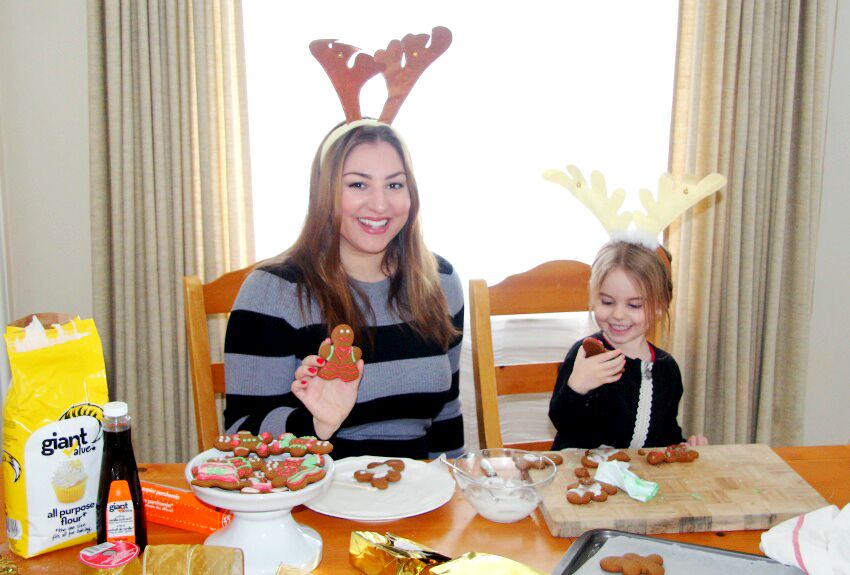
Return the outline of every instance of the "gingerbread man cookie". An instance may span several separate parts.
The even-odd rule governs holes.
[[[646,456],[646,460],[649,464],[654,465],[665,463],[688,463],[692,462],[699,457],[699,452],[694,450],[690,450],[686,444],[678,444],[667,447],[664,452],[658,451],[650,451]]]
[[[404,469],[405,465],[403,461],[396,459],[392,459],[381,462],[373,462],[368,464],[366,470],[359,470],[354,472],[354,478],[359,482],[370,482],[372,486],[381,489],[387,489],[389,483],[398,482],[401,478],[401,473]]]
[[[201,487],[216,487],[227,490],[238,490],[251,485],[248,480],[240,477],[239,472],[233,464],[225,462],[206,462],[201,464],[193,470],[194,479],[190,482],[194,485]]]
[[[586,337],[582,342],[582,346],[584,349],[586,357],[591,357],[603,353],[607,351],[603,343],[599,340],[595,338],[591,337]]]
[[[664,575],[663,558],[656,554],[651,554],[647,556],[643,556],[632,553],[628,553],[621,556],[614,556],[606,557],[600,560],[600,566],[604,571],[614,573],[621,573],[624,575]]]
[[[253,435],[248,431],[239,431],[235,434],[231,435],[222,435],[213,441],[213,446],[221,451],[232,451],[235,457],[248,457],[250,453],[255,453],[260,457],[264,458],[271,454],[271,451],[268,444],[272,442],[272,435],[266,431],[257,436]]]
[[[331,343],[322,345],[319,350],[319,356],[326,360],[326,364],[319,370],[317,375],[324,380],[340,379],[346,382],[355,381],[359,376],[357,364],[362,355],[361,348],[353,346],[354,336],[352,328],[344,323],[333,329],[331,336]]]
[[[606,461],[620,461],[627,462],[631,460],[628,454],[618,449],[605,446],[600,446],[599,448],[587,450],[581,460],[582,466],[589,468],[597,468],[599,463]]]
[[[619,490],[614,486],[599,482],[593,482],[589,485],[583,485],[579,483],[575,483],[568,486],[566,497],[567,501],[572,504],[579,505],[590,503],[590,501],[603,502],[607,500],[609,495],[615,495]]]

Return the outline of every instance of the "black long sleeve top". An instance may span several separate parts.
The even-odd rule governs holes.
[[[559,371],[549,409],[549,417],[557,431],[553,446],[554,450],[572,447],[591,449],[604,444],[614,447],[629,448],[635,429],[642,375],[640,359],[626,358],[625,370],[619,381],[603,385],[582,396],[567,385],[581,344],[581,339],[569,350]],[[683,392],[682,378],[677,363],[667,352],[650,344],[654,357],[651,370],[653,387],[646,446],[663,447],[684,441],[681,429],[677,421],[678,408]],[[592,336],[602,341],[608,350],[614,349],[605,339],[601,331]]]

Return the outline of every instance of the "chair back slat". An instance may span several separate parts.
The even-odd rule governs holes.
[[[511,276],[489,289],[491,315],[505,315],[583,311],[588,309],[587,288],[590,276],[590,266],[584,263],[575,261],[555,261],[543,264],[525,273]]]
[[[511,276],[493,286],[488,286],[484,280],[471,280],[469,286],[473,365],[479,429],[479,440],[482,448],[497,448],[503,446],[499,414],[498,397],[504,395],[552,392],[560,362],[517,365],[497,365],[494,360],[491,321],[492,316],[586,311],[589,307],[588,286],[591,268],[583,262],[562,260],[545,263],[529,271]],[[513,443],[504,446],[546,451],[552,444],[550,440]]]
[[[498,395],[506,395],[547,392],[551,392],[559,368],[561,364],[560,362],[499,366],[495,368],[496,385]]]
[[[184,276],[184,302],[186,329],[192,381],[198,448],[202,451],[212,448],[212,441],[221,433],[215,396],[226,392],[224,363],[212,363],[208,326],[207,321],[209,316],[229,314],[244,280],[257,265],[256,264],[228,273],[206,284],[202,284],[198,276]]]
[[[224,363],[213,363],[211,366],[213,385],[213,390],[215,394],[223,394],[226,392]]]
[[[203,285],[205,311],[207,315],[226,313],[230,312],[240,289],[246,278],[256,266],[252,265],[245,268],[227,273],[207,284]]]
[[[550,451],[552,444],[552,440],[548,438],[548,440],[525,442],[505,443],[503,447],[515,449],[520,449],[530,451]]]

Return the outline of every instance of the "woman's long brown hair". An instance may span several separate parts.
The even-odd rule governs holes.
[[[343,267],[340,255],[341,201],[343,164],[350,153],[357,145],[387,142],[398,152],[404,167],[411,203],[407,223],[388,245],[382,261],[382,270],[390,279],[389,304],[425,339],[447,350],[458,333],[452,323],[445,295],[440,282],[436,259],[424,245],[419,216],[420,199],[407,150],[395,132],[387,125],[370,126],[364,125],[353,129],[335,141],[322,159],[320,146],[313,161],[308,210],[301,234],[295,243],[283,256],[303,273],[303,284],[299,284],[299,297],[305,317],[309,297],[315,298],[330,333],[334,326],[344,323],[352,326],[358,335],[362,337],[367,315],[375,315],[371,308],[361,310],[353,295],[360,289],[351,282]],[[360,299],[368,307],[368,299],[361,293]]]

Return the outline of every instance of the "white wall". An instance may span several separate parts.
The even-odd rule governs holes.
[[[808,379],[805,402],[806,410],[803,437],[805,444],[825,444],[850,443],[850,417],[846,414],[850,403],[850,376],[846,370],[850,337],[850,260],[848,256],[850,219],[850,160],[850,56],[850,2],[838,1],[834,48],[831,53],[832,58],[827,123],[820,224],[816,265]]]
[[[87,49],[86,23],[87,9],[85,0],[0,0],[0,154],[2,169],[0,186],[3,196],[10,287],[9,296],[12,319],[34,312],[61,311],[91,317],[92,307],[89,190],[89,159]]]
[[[86,0],[0,0],[0,172],[9,263],[11,312],[13,317],[36,311],[67,311],[90,317],[92,309],[89,210],[89,169],[87,83]],[[850,282],[850,263],[847,256],[847,231],[850,220],[850,196],[845,187],[850,178],[850,104],[850,3],[839,2],[830,102],[815,291],[804,439],[806,444],[850,443],[846,410],[850,403],[850,385],[844,368],[850,336],[850,307],[846,295]]]

